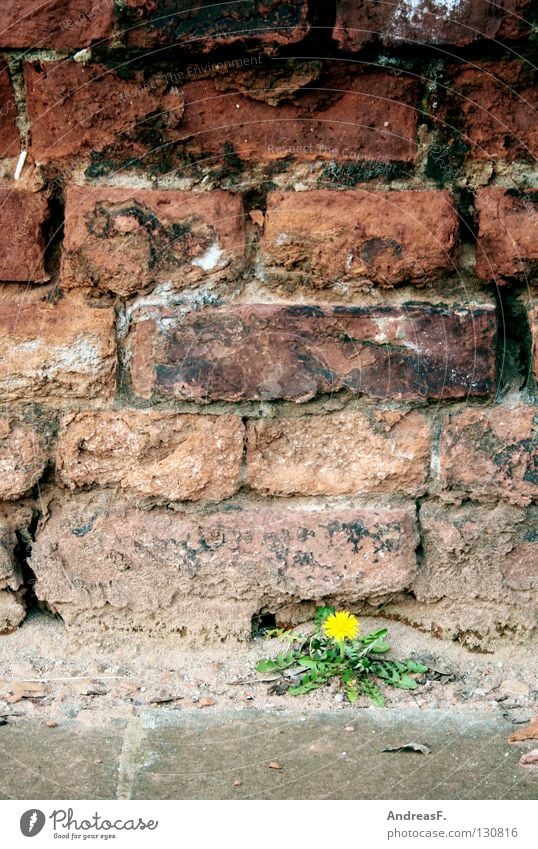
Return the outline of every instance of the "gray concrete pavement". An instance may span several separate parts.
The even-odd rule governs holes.
[[[499,799],[536,799],[538,779],[517,764],[524,748],[507,743],[514,726],[500,717],[478,711],[358,709],[356,714],[244,711],[205,710],[146,710],[128,720],[102,720],[93,728],[71,719],[52,729],[38,722],[25,720],[0,727],[0,798],[33,799],[129,798],[136,799]],[[386,753],[382,748],[412,742],[425,743],[433,749],[430,755],[407,752]]]

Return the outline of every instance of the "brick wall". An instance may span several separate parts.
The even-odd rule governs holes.
[[[220,5],[141,0],[5,0],[0,13],[0,630],[15,629],[38,601],[76,632],[107,630],[173,631],[192,639],[246,638],[261,615],[286,623],[308,618],[316,602],[331,601],[402,620],[473,648],[489,647],[504,636],[525,640],[537,625],[537,483],[538,275],[536,80],[532,74],[537,39],[531,0],[433,2],[245,2]]]

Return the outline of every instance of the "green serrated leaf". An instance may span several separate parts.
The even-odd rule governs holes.
[[[373,653],[385,653],[390,650],[389,644],[385,642],[380,642],[372,646],[369,650]]]
[[[407,671],[411,673],[424,673],[428,671],[428,667],[425,665],[420,663],[413,660],[407,660]]]
[[[279,667],[274,661],[268,660],[260,660],[256,665],[256,670],[261,673],[275,670]]]
[[[356,702],[359,696],[359,692],[357,687],[348,687],[347,690],[347,697],[349,702],[352,703]]]
[[[404,674],[397,683],[394,683],[394,686],[401,689],[405,689],[409,690],[416,689],[418,686],[417,682],[408,676]],[[392,683],[392,681],[388,683]]]

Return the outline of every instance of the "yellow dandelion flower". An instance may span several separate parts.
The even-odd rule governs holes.
[[[359,624],[358,620],[354,615],[347,611],[338,611],[327,617],[323,624],[323,629],[328,637],[337,642],[341,642],[347,639],[354,639],[359,634]]]

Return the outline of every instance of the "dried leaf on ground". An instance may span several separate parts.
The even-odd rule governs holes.
[[[538,739],[538,715],[531,720],[529,724],[519,729],[509,736],[509,742],[520,742],[522,741]]]
[[[425,744],[412,742],[404,744],[398,746],[386,747],[381,752],[392,752],[409,751],[416,752],[424,754],[431,754],[432,751],[430,747]]]

